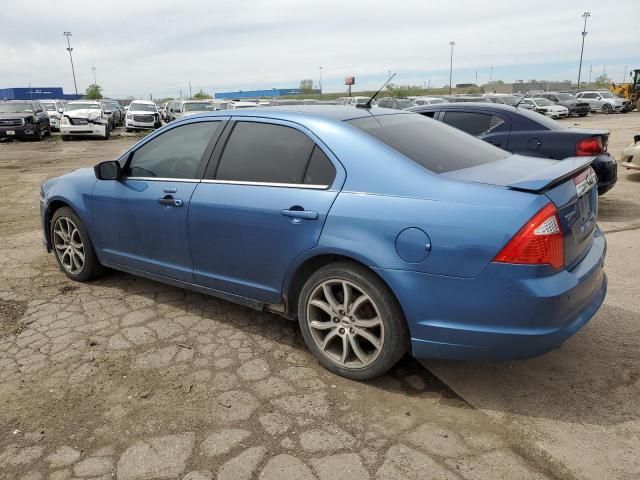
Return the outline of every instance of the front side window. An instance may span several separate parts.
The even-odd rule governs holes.
[[[198,167],[207,146],[220,125],[220,121],[211,121],[184,125],[174,128],[151,140],[135,151],[126,172],[128,177],[147,177],[191,179],[195,178]]]
[[[443,121],[447,124],[464,131],[472,135],[476,136],[484,134],[496,129],[500,125],[505,122],[499,117],[494,115],[471,112],[446,112]]]
[[[315,143],[307,136],[294,128],[266,123],[250,122],[238,122],[234,127],[221,158],[216,175],[217,180],[271,183],[297,184],[302,182]]]

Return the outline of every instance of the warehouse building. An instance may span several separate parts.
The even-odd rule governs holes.
[[[12,88],[4,88],[0,89],[0,100],[30,100],[53,99],[57,99],[74,100],[81,99],[83,95],[65,94],[62,87],[14,87]]]
[[[215,99],[239,99],[262,98],[270,98],[291,95],[300,95],[304,93],[298,88],[275,88],[271,89],[251,90],[246,91],[240,90],[239,91],[214,93]],[[309,93],[313,94],[318,94],[321,92],[316,89]]]
[[[559,82],[557,81],[531,80],[527,82],[519,81],[512,83],[493,83],[485,85],[484,88],[485,93],[502,93],[506,94],[523,93],[541,91],[566,91],[571,89],[572,85],[570,81]]]

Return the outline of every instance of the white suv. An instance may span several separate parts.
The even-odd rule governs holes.
[[[576,98],[588,103],[589,103],[592,112],[598,112],[607,113],[620,112],[625,113],[631,110],[631,102],[622,98],[617,97],[612,93],[608,91],[585,91],[576,94]]]
[[[40,100],[40,102],[45,108],[50,120],[50,125],[51,129],[56,131],[60,129],[60,120],[63,113],[66,102],[59,100]]]
[[[160,115],[154,102],[141,100],[134,100],[129,106],[125,120],[125,130],[128,132],[134,129],[153,129],[161,127]]]

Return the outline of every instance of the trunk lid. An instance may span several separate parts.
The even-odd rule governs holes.
[[[570,269],[581,260],[591,246],[596,225],[598,208],[597,191],[597,178],[590,167],[595,157],[574,157],[559,161],[514,155],[503,160],[440,174],[444,177],[455,180],[494,185],[528,193],[544,195],[556,206],[564,238],[565,268]]]

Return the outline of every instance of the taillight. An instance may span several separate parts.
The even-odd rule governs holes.
[[[576,156],[592,156],[600,154],[604,152],[604,148],[601,136],[596,136],[598,137],[593,137],[584,139],[578,142],[576,146]]]
[[[549,203],[531,218],[525,225],[507,244],[494,259],[495,262],[506,263],[539,265],[548,264],[557,269],[562,268],[564,264],[564,245],[563,236],[556,208],[553,203]]]

